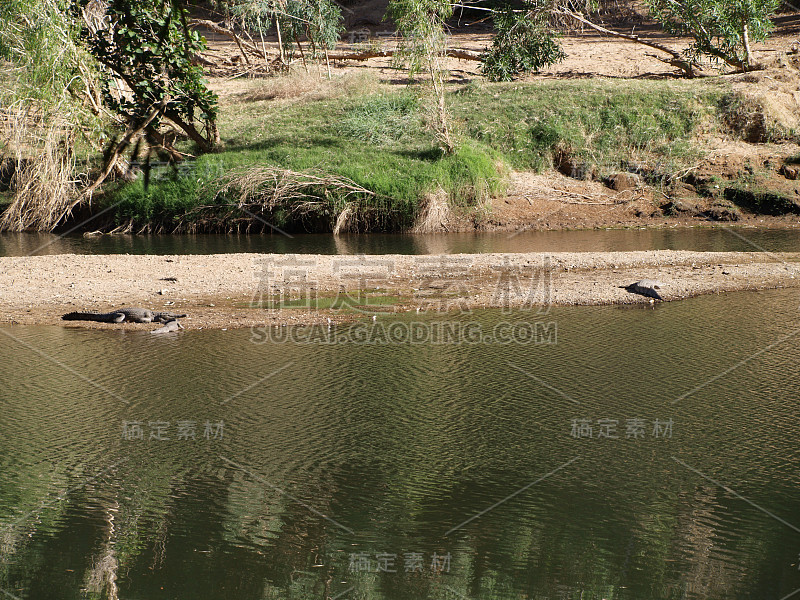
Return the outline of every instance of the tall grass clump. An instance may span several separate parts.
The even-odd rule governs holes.
[[[413,94],[394,94],[375,95],[354,103],[346,109],[337,129],[340,135],[356,140],[377,145],[394,143],[406,136],[410,129],[421,127],[421,120],[418,113],[419,99]]]
[[[14,150],[11,160],[17,164],[10,184],[14,191],[10,204],[0,217],[0,230],[23,231],[30,228],[49,231],[55,228],[70,212],[76,203],[79,195],[74,179],[75,163],[74,154],[65,150],[65,133],[58,127],[51,125],[27,125],[29,115],[27,111],[10,115],[11,123],[7,130]],[[23,150],[32,136],[34,127],[43,138],[36,140],[36,152],[30,157],[23,157]]]
[[[6,0],[0,13],[0,156],[15,163],[11,203],[0,218],[0,229],[22,230],[32,228],[51,231],[68,217],[78,201],[77,162],[76,154],[79,142],[88,140],[100,128],[99,119],[91,110],[99,105],[97,78],[94,62],[76,42],[77,32],[74,22],[68,17],[64,8],[57,0]]]
[[[177,231],[184,216],[199,206],[211,204],[225,172],[221,158],[206,154],[193,163],[179,169],[174,167],[157,167],[152,170],[148,184],[141,178],[131,183],[120,184],[110,192],[103,202],[105,209],[109,209],[113,217],[112,227],[118,231],[141,233],[171,233]]]
[[[444,156],[436,163],[437,173],[435,180],[436,184],[447,192],[450,202],[462,206],[475,206],[488,200],[491,196],[499,194],[504,189],[506,170],[504,158],[499,152],[473,140],[464,140],[455,150],[453,154]]]

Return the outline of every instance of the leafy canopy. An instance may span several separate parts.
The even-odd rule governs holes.
[[[492,47],[483,57],[483,70],[488,79],[495,81],[508,81],[521,73],[537,71],[544,67],[557,63],[566,57],[557,40],[557,36],[549,24],[551,2],[547,0],[532,0],[527,2],[523,11],[514,10],[510,4],[493,14],[494,27],[496,31]]]
[[[283,39],[285,47],[289,50],[295,49],[292,40],[298,39],[302,36],[306,36],[315,51],[319,48],[333,49],[339,39],[340,32],[344,30],[342,13],[340,8],[329,0],[287,0],[284,14],[278,16],[281,26],[289,34]]]
[[[694,40],[687,53],[690,57],[697,58],[704,54],[709,55],[739,69],[746,69],[750,66],[749,43],[764,40],[773,28],[771,18],[780,6],[782,0],[649,0],[649,6],[652,16],[661,23],[668,32],[678,35],[690,36]]]
[[[413,78],[419,72],[429,71],[433,68],[439,68],[438,61],[446,50],[445,22],[454,14],[454,4],[448,0],[389,0],[389,14],[395,22],[401,36],[400,57],[408,62],[409,76]]]
[[[197,32],[184,28],[184,9],[158,0],[109,0],[103,21],[108,25],[99,29],[85,26],[80,33],[92,55],[105,67],[104,93],[107,104],[130,122],[138,122],[155,106],[166,100],[165,114],[171,118],[191,122],[198,118],[207,122],[216,119],[217,97],[205,85],[201,68],[192,63],[193,56],[205,47],[204,41]],[[81,10],[89,4],[90,0],[77,0]],[[130,90],[123,90],[116,79],[121,79]]]

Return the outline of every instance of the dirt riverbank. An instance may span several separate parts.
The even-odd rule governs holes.
[[[522,171],[509,173],[507,191],[489,200],[479,215],[444,214],[439,222],[427,224],[427,231],[508,231],[704,225],[719,222],[750,226],[791,227],[800,224],[800,148],[796,133],[800,119],[798,34],[800,30],[800,13],[779,16],[769,40],[753,46],[754,60],[767,68],[760,71],[706,78],[705,85],[727,91],[737,107],[722,115],[723,126],[700,125],[681,152],[693,158],[681,168],[670,168],[672,156],[631,156],[627,166],[603,162],[603,157],[593,157],[596,163],[564,160],[541,173]],[[514,85],[524,86],[582,80],[629,82],[631,91],[654,85],[652,80],[678,79],[674,67],[659,59],[649,47],[587,29],[570,31],[561,39],[567,59],[521,78]],[[220,97],[223,112],[244,113],[258,98],[260,110],[277,114],[291,105],[325,100],[336,92],[319,75],[276,80],[245,77],[240,50],[232,40],[207,31],[210,86]],[[394,27],[382,19],[387,7],[384,0],[363,0],[347,16],[348,30],[332,55],[352,55],[369,44],[387,51],[396,51],[399,38],[385,35]],[[390,87],[407,86],[408,80],[390,56],[377,56],[364,60],[333,60],[334,77],[367,75]],[[692,40],[666,35],[658,25],[646,19],[646,11],[636,14],[605,15],[606,25],[626,33],[635,31],[676,51],[690,46]],[[482,20],[468,25],[453,22],[448,41],[450,48],[478,55],[492,46],[492,27]],[[478,61],[451,58],[446,61],[452,91],[462,89],[467,84],[486,85]],[[267,46],[276,55],[277,39],[269,39]],[[571,108],[555,105],[553,115]],[[633,111],[626,117],[634,121],[641,117]],[[516,125],[508,122],[509,137]],[[775,201],[783,207],[773,210]]]
[[[644,251],[630,252],[429,255],[425,256],[389,255],[363,256],[228,254],[155,256],[113,255],[67,255],[0,258],[0,325],[58,324],[68,327],[151,329],[153,325],[109,324],[61,321],[61,314],[78,310],[106,311],[127,305],[188,314],[182,321],[187,329],[248,327],[258,325],[306,324],[359,319],[369,315],[412,310],[449,310],[504,306],[630,304],[650,301],[627,291],[623,287],[642,278],[658,279],[664,283],[663,296],[667,302],[707,293],[800,286],[800,253]]]

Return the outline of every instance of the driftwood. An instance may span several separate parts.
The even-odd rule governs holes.
[[[363,61],[372,58],[393,57],[396,51],[388,50],[363,50],[365,51],[339,54],[333,54],[329,55],[329,60],[340,61],[348,60]],[[467,50],[453,49],[448,49],[445,53],[447,57],[465,60],[478,61],[482,61],[481,54]]]

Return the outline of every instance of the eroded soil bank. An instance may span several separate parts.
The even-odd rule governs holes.
[[[106,311],[128,305],[188,314],[182,321],[186,329],[248,327],[262,325],[307,324],[354,320],[382,314],[420,309],[426,311],[509,306],[629,304],[650,302],[647,298],[626,291],[624,287],[645,277],[662,281],[664,301],[672,301],[702,294],[800,286],[800,253],[691,252],[687,251],[644,251],[636,252],[561,253],[351,256],[234,254],[153,256],[111,255],[67,255],[0,258],[0,324],[58,324],[68,327],[152,329],[153,325],[64,322],[60,315],[77,310]]]

